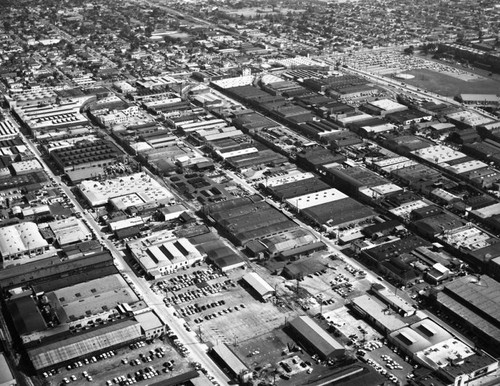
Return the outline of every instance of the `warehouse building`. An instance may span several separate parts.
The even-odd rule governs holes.
[[[328,182],[335,186],[340,190],[352,197],[360,196],[359,189],[377,186],[379,186],[390,183],[390,181],[374,172],[365,168],[356,166],[352,167],[346,167],[338,165],[333,165],[331,166],[327,165],[322,168],[321,174],[323,174]]]
[[[320,241],[318,241],[316,237],[308,231],[302,228],[297,227],[297,228],[278,234],[264,238],[258,241],[259,244],[264,247],[264,250],[267,256],[272,258],[295,259],[301,256],[307,255],[313,252],[326,249],[326,245]]]
[[[60,246],[66,246],[70,244],[79,243],[87,241],[92,239],[92,233],[82,220],[75,217],[69,217],[65,219],[58,220],[48,223],[48,226],[54,234],[55,238]]]
[[[286,199],[286,203],[297,212],[313,207],[325,204],[332,204],[340,200],[347,198],[348,196],[336,189],[331,188],[324,190],[302,195],[293,197]]]
[[[391,308],[398,312],[401,316],[406,317],[412,316],[416,314],[416,309],[410,304],[405,300],[382,285],[373,285],[371,290],[375,296],[376,296]]]
[[[67,280],[69,277],[74,285],[81,277],[83,281],[116,273],[117,270],[113,263],[113,258],[109,252],[97,250],[93,252],[89,251],[81,256],[62,259],[56,256],[34,261],[0,270],[0,286],[3,290],[7,290],[18,287],[32,285],[44,291],[50,291],[59,287],[57,283]]]
[[[479,352],[451,334],[431,319],[427,318],[393,332],[388,337],[389,342],[400,348],[403,352],[419,364],[436,371],[449,382],[457,384],[458,380],[467,381],[478,381],[483,377],[496,371],[498,367],[498,361],[484,352]]]
[[[121,275],[115,274],[104,277],[54,290],[50,292],[45,292],[46,300],[46,304],[50,305],[53,310],[57,312],[59,323],[66,323],[105,313],[123,303],[132,304],[138,301],[137,296],[127,284]]]
[[[30,359],[34,367],[37,372],[56,367],[60,367],[80,359],[94,354],[123,346],[130,342],[138,340],[142,338],[141,326],[139,322],[128,319],[123,320],[97,329],[91,329],[81,334],[68,336],[67,339],[40,345],[37,347],[26,350]]]
[[[100,140],[96,141],[84,141],[76,143],[72,146],[54,150],[50,154],[53,160],[61,171],[66,172],[95,167],[103,167],[115,163],[122,153],[119,150],[112,142],[105,140]]]
[[[106,205],[111,199],[113,204],[117,209],[122,210],[134,206],[138,207],[154,203],[157,205],[170,203],[174,200],[174,196],[165,188],[156,181],[144,173],[137,173],[132,175],[108,180],[102,182],[91,180],[84,181],[78,186],[82,195],[92,207]]]
[[[373,115],[379,115],[384,116],[393,113],[408,110],[408,107],[388,99],[382,99],[370,102],[363,106],[363,110]]]
[[[296,339],[308,350],[318,355],[323,359],[337,358],[342,357],[345,353],[345,347],[341,344],[329,334],[313,320],[308,316],[299,316],[290,322],[289,325],[291,332]]]
[[[479,276],[467,276],[458,278],[451,282],[444,285],[443,289],[439,291],[432,297],[439,309],[446,313],[474,334],[494,353],[499,353],[500,341],[500,299],[498,296],[500,289],[500,283],[485,275]]]
[[[243,282],[245,282],[257,296],[261,301],[267,302],[271,297],[275,295],[275,289],[268,284],[262,277],[255,272],[250,272],[242,277]]]
[[[144,271],[153,277],[157,278],[176,271],[182,268],[191,266],[194,264],[203,260],[204,256],[198,249],[185,238],[178,238],[180,239],[170,238],[169,240],[161,239],[147,238],[140,240],[131,242],[127,244],[128,248],[131,252],[133,257],[137,261]]]
[[[298,169],[288,171],[285,175],[269,176],[265,176],[265,181],[260,184],[262,187],[271,188],[277,187],[294,183],[297,183],[303,180],[311,180],[310,182],[314,184],[318,180],[312,181],[311,179],[315,177],[314,173],[308,172],[303,172]],[[325,186],[326,189],[329,186]]]
[[[34,256],[42,254],[49,250],[49,245],[40,233],[38,226],[34,223],[30,222],[26,222],[1,228],[0,229],[0,255],[3,260],[15,259]]]
[[[259,197],[252,196],[251,198],[245,198],[230,200],[215,204],[205,205],[204,211],[210,221],[217,224],[221,229],[232,241],[238,245],[244,245],[253,240],[257,240],[265,237],[295,229],[297,225],[287,217],[264,201]]]
[[[281,201],[292,198],[325,190],[329,188],[329,185],[325,183],[318,178],[311,175],[310,178],[301,177],[297,176],[297,180],[288,182],[285,175],[281,181],[286,182],[280,185],[277,180],[266,181],[260,185],[267,185],[267,190],[272,196]],[[309,172],[306,176],[310,174]]]
[[[337,200],[332,203],[325,203],[318,205],[309,207],[300,211],[301,215],[313,223],[319,226],[323,226],[330,231],[340,228],[361,223],[369,220],[375,217],[376,213],[370,208],[349,197]]]
[[[239,380],[243,381],[247,381],[251,379],[251,373],[249,369],[231,350],[225,343],[224,343],[213,346],[210,352],[215,357],[216,361],[222,365],[222,368],[227,369],[229,374],[233,377]]]
[[[401,329],[407,325],[407,321],[397,314],[386,312],[387,306],[380,301],[378,301],[368,295],[362,295],[353,299],[352,298],[351,306],[354,311],[364,319],[379,329],[385,334],[387,334],[393,331]]]

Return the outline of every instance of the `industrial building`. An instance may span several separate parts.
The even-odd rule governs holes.
[[[475,335],[494,353],[498,353],[500,345],[500,300],[498,296],[500,289],[500,283],[485,275],[479,276],[470,276],[460,277],[449,283],[445,284],[442,290],[437,292],[432,296],[437,307],[465,327]]]
[[[31,221],[0,228],[0,255],[3,260],[16,259],[24,257],[29,257],[42,254],[48,250],[49,250],[49,245],[45,239],[42,236],[37,225]]]
[[[330,231],[369,220],[376,216],[376,212],[370,208],[349,197],[337,200],[332,203],[325,203],[313,206],[300,210],[301,215],[316,225],[325,227]]]
[[[231,350],[226,343],[224,343],[213,346],[210,352],[216,360],[218,362],[222,365],[223,368],[227,369],[229,373],[233,377],[239,380],[243,381],[251,379],[251,373],[249,369]]]
[[[152,203],[157,204],[169,204],[174,200],[174,196],[154,179],[143,173],[136,173],[136,174],[108,180],[102,182],[91,180],[84,181],[78,186],[82,195],[92,207],[98,206],[102,206],[110,202],[119,210],[123,210],[130,207],[134,206],[138,207]]]
[[[136,241],[128,242],[127,246],[135,260],[137,261],[144,271],[153,277],[157,278],[176,271],[182,268],[191,266],[194,264],[203,260],[204,256],[192,243],[185,238],[172,238],[168,239],[158,238],[154,236]]]
[[[319,206],[325,204],[330,204],[335,205],[334,203],[340,200],[347,198],[348,196],[336,189],[331,188],[324,190],[298,196],[291,197],[286,199],[286,203],[294,210],[298,212],[312,207]]]
[[[21,265],[15,265],[5,269],[0,270],[0,286],[3,290],[7,290],[18,287],[30,285],[35,286],[44,291],[50,291],[57,288],[60,288],[59,283],[67,281],[70,277],[73,284],[77,282],[80,277],[83,281],[116,273],[117,269],[113,263],[113,259],[110,253],[99,250],[94,250],[80,256],[62,259],[57,256],[50,257],[45,259],[31,261]]]
[[[379,329],[385,334],[386,334],[404,327],[408,324],[401,316],[393,313],[386,313],[387,306],[383,303],[366,294],[353,298],[350,304],[352,308],[356,313]]]
[[[260,300],[265,302],[269,300],[273,296],[275,295],[275,289],[268,284],[262,277],[255,272],[250,272],[242,277],[243,282],[247,284]]]
[[[115,348],[120,347],[142,338],[141,326],[139,322],[129,319],[124,319],[115,323],[102,326],[102,327],[90,329],[80,334],[68,336],[66,339],[52,342],[43,343],[34,348],[27,348],[28,355],[34,367],[37,372],[56,367],[60,367],[80,359],[86,357]]]
[[[371,292],[380,299],[391,308],[398,312],[401,316],[406,317],[412,316],[416,314],[416,308],[414,307],[405,300],[382,285],[374,284],[371,289]]]
[[[345,347],[330,335],[312,319],[308,316],[299,316],[288,323],[292,334],[305,348],[313,353],[318,354],[323,359],[337,358],[342,357],[345,353]]]
[[[123,303],[132,304],[139,300],[131,288],[127,285],[122,276],[118,274],[115,274],[69,286],[49,292],[44,293],[47,299],[46,304],[50,305],[52,309],[57,310],[58,318],[60,323],[64,323],[76,321],[79,319],[84,319],[90,316],[97,316],[102,313],[112,309]]]
[[[309,254],[316,251],[326,249],[326,245],[320,241],[318,241],[316,237],[308,231],[302,228],[297,228],[261,239],[257,241],[263,248],[267,257],[289,259],[295,259],[301,256]],[[250,245],[251,243],[247,244],[247,249]]]
[[[210,221],[217,224],[220,228],[232,241],[238,245],[244,245],[253,240],[257,240],[262,238],[287,231],[296,228],[296,224],[279,211],[268,204],[259,197],[251,196],[253,197],[230,200],[219,203],[207,205],[204,208],[205,214]]]
[[[214,233],[209,233],[189,239],[195,244],[197,248],[205,253],[207,261],[219,268],[223,273],[240,267],[246,266],[246,262],[240,254],[240,252],[230,247],[224,242]]]
[[[68,217],[68,218],[60,220],[53,221],[47,224],[54,235],[60,247],[65,246],[71,244],[87,241],[92,239],[92,233],[82,220],[75,217]]]
[[[479,352],[451,334],[431,319],[427,318],[390,333],[388,337],[389,342],[400,348],[403,352],[418,363],[435,371],[450,383],[477,380],[494,372],[498,367],[498,361],[484,352]]]
[[[408,110],[408,107],[388,99],[379,99],[381,100],[372,101],[363,106],[364,111],[370,113],[368,114],[385,116],[385,115],[397,112]]]
[[[95,141],[84,141],[76,143],[72,146],[54,150],[50,154],[53,160],[60,170],[66,172],[95,167],[103,167],[116,163],[122,153],[120,151],[111,141],[101,140]]]

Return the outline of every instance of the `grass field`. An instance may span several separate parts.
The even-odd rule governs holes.
[[[498,94],[500,89],[500,81],[493,79],[484,78],[477,80],[466,81],[444,74],[426,69],[417,69],[404,72],[415,76],[415,78],[406,80],[404,82],[445,96],[452,97],[462,93],[475,93]]]

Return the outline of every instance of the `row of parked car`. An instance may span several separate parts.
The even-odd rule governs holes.
[[[237,306],[233,307],[229,307],[220,311],[205,315],[203,318],[195,318],[194,321],[196,323],[201,323],[205,320],[210,320],[217,317],[222,315],[231,313],[234,311],[238,311],[242,309],[247,307],[242,303],[239,307]]]

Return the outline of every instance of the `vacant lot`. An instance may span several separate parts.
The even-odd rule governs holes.
[[[415,76],[414,79],[405,80],[406,83],[440,94],[444,96],[453,97],[462,93],[478,93],[497,94],[500,89],[500,82],[494,79],[482,78],[478,80],[471,80],[467,81],[459,79],[455,76],[451,76],[441,73],[426,69],[417,69],[404,72]]]

